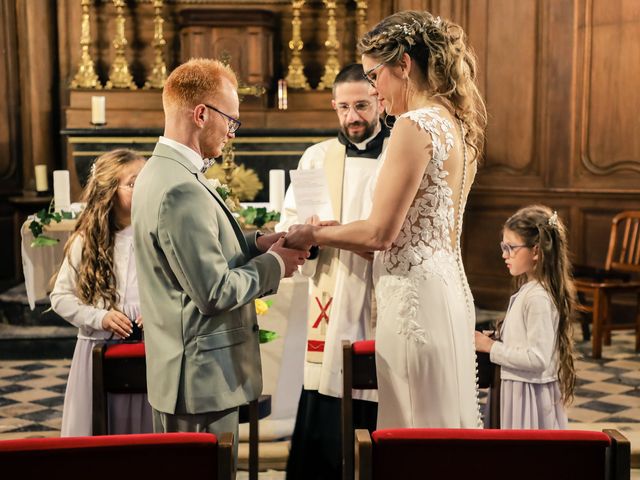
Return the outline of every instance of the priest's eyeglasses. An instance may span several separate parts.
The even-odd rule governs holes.
[[[374,88],[376,88],[376,84],[377,76],[372,77],[371,74],[377,69],[385,64],[387,62],[381,62],[372,68],[363,73],[363,75],[366,81]]]
[[[531,246],[527,245],[514,245],[503,242],[500,242],[500,248],[503,254],[507,254],[508,258],[513,258],[517,252],[519,248],[528,248]]]
[[[361,101],[357,102],[353,105],[342,103],[337,104],[335,108],[337,112],[340,116],[346,116],[352,108],[359,114],[363,114],[367,112],[371,108],[372,104],[367,101]]]
[[[232,134],[236,132],[241,126],[241,122],[237,119],[223,112],[215,107],[211,106],[207,104],[202,104],[206,107],[217,112],[227,119],[229,133]]]

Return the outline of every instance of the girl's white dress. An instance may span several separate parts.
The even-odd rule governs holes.
[[[478,403],[474,341],[475,315],[473,301],[461,259],[460,240],[463,213],[472,176],[469,171],[471,162],[451,162],[450,154],[457,153],[458,158],[465,158],[460,128],[454,125],[439,107],[428,107],[403,114],[431,136],[433,148],[418,191],[404,221],[399,235],[390,249],[376,254],[373,269],[378,310],[376,338],[376,363],[379,393],[378,428],[425,427],[460,428],[478,428],[481,424]]]
[[[111,338],[111,332],[102,330],[102,320],[108,311],[101,306],[84,305],[76,295],[76,270],[79,266],[82,253],[83,238],[77,236],[70,249],[71,262],[65,257],[50,297],[53,310],[70,323],[79,328],[78,337],[69,373],[65,395],[61,432],[61,436],[92,436],[92,351],[94,346]],[[114,256],[116,283],[120,301],[117,307],[133,320],[138,316],[139,304],[137,278],[133,253],[133,227],[128,227],[115,234]],[[109,434],[140,433],[152,433],[152,412],[146,394],[109,394],[107,407],[109,411]]]
[[[567,417],[562,400],[557,374],[558,365],[556,345],[556,334],[558,326],[559,316],[553,300],[541,284],[535,280],[525,283],[511,298],[508,311],[501,329],[499,342],[494,343],[490,352],[491,362],[501,365],[500,422],[501,429],[567,429]]]

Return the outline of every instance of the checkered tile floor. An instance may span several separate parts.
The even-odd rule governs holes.
[[[577,345],[582,355],[577,363],[578,375],[578,386],[574,403],[568,411],[571,424],[613,423],[622,431],[640,431],[640,356],[633,351],[633,336],[631,332],[614,333],[612,346],[604,348],[603,358],[595,361],[589,357],[590,347],[585,342]],[[70,360],[43,360],[25,361],[0,361],[0,438],[14,438],[22,436],[59,435],[63,400]]]

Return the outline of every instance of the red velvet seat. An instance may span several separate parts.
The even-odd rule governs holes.
[[[617,430],[606,430],[602,432],[563,430],[393,429],[375,431],[371,437],[366,430],[356,430],[356,480],[405,479],[415,478],[426,479],[465,478],[499,480],[579,479],[583,480],[628,479],[630,470],[630,453],[629,442]]]
[[[343,467],[343,480],[352,480],[354,471],[354,434],[352,389],[377,389],[377,381],[375,361],[375,340],[357,341],[352,344],[345,339],[342,343],[343,353],[343,386],[342,409],[342,424],[341,429],[342,433]]]
[[[120,435],[92,437],[36,438],[0,441],[0,463],[4,478],[23,478],[27,479],[44,478],[72,480],[113,480],[179,478],[221,479],[228,480],[232,478],[233,445],[232,434],[224,434],[219,437],[206,433],[171,433],[165,434]]]

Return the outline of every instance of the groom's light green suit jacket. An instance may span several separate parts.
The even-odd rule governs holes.
[[[169,146],[159,143],[135,183],[132,205],[136,263],[145,336],[148,394],[149,402],[156,410],[172,414],[199,413],[225,410],[240,405],[258,397],[262,389],[262,383],[258,328],[253,300],[257,297],[277,292],[280,279],[280,269],[277,258],[270,254],[258,254],[255,243],[255,235],[245,235],[216,191],[190,161]]]

